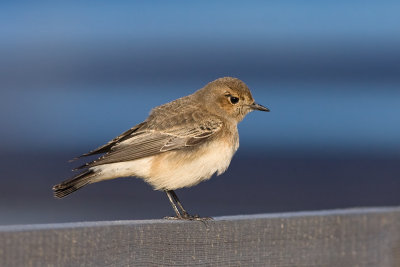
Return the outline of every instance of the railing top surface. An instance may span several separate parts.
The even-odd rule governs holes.
[[[328,210],[312,211],[290,212],[276,213],[258,214],[244,215],[222,216],[213,218],[213,223],[222,223],[228,221],[255,220],[260,219],[268,220],[269,219],[284,218],[307,217],[327,216],[348,215],[352,215],[376,213],[383,213],[400,212],[400,207],[366,207],[364,208],[356,208],[338,209]],[[137,225],[164,224],[171,224],[194,223],[190,221],[172,220],[160,219],[154,219],[150,220],[126,220],[104,221],[71,222],[61,223],[38,224],[16,225],[6,225],[0,226],[0,232],[19,231],[43,230],[50,229],[64,229],[88,227],[111,226],[119,226],[128,225],[132,226]]]
[[[197,266],[201,265],[212,266],[366,266],[400,266],[400,207],[381,207],[379,208],[358,208],[337,210],[247,215],[217,217],[214,221],[203,223],[199,222],[160,220],[80,222],[74,223],[0,226],[0,266]]]

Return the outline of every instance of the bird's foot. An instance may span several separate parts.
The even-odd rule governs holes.
[[[213,220],[213,218],[211,217],[201,217],[197,215],[190,215],[186,213],[181,216],[168,216],[164,217],[164,219],[171,220],[180,220],[197,221],[201,221],[203,222]]]

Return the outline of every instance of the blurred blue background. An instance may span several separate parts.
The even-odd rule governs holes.
[[[241,146],[226,173],[194,188],[178,190],[178,194],[189,211],[208,216],[400,204],[400,1],[247,1],[204,1],[198,2],[176,1],[126,1],[66,2],[44,1],[26,2],[2,1],[0,5],[0,135],[1,141],[0,224],[44,223],[74,221],[160,218],[173,213],[163,193],[155,192],[140,179],[120,179],[91,185],[63,200],[53,200],[51,189],[53,185],[71,176],[70,170],[76,164],[66,163],[68,159],[91,150],[145,119],[152,107],[191,93],[213,80],[223,76],[236,76],[248,84],[256,101],[270,108],[270,113],[251,113],[239,126]]]

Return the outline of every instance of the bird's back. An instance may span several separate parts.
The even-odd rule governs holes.
[[[149,116],[146,120],[146,124],[145,128],[149,130],[167,130],[174,127],[185,123],[189,121],[202,120],[201,113],[207,113],[202,110],[202,112],[197,112],[200,110],[199,105],[196,100],[193,94],[175,100],[165,104],[159,106],[152,109]]]

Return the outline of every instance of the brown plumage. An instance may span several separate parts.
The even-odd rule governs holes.
[[[85,169],[82,173],[53,187],[55,197],[61,198],[88,184],[104,180],[128,176],[136,176],[143,179],[158,190],[164,190],[169,198],[178,218],[189,219],[195,219],[186,213],[173,190],[184,187],[192,186],[211,177],[215,173],[220,174],[226,170],[239,144],[237,125],[250,111],[255,110],[269,111],[268,109],[255,103],[248,87],[237,78],[225,77],[214,81],[192,94],[154,108],[146,120],[123,133],[106,144],[79,157],[83,157],[98,154],[104,155],[75,169]]]

